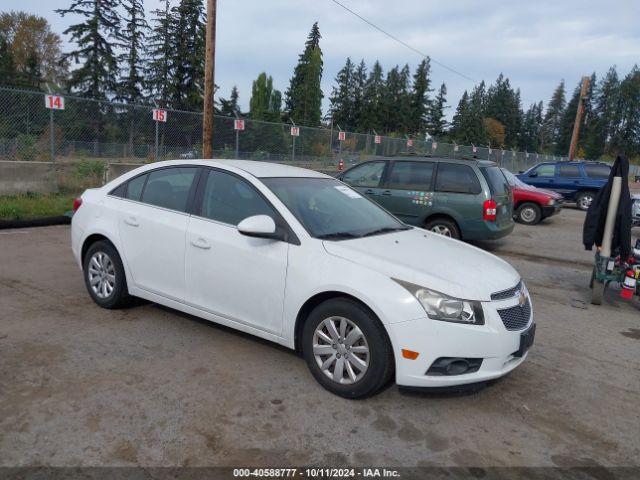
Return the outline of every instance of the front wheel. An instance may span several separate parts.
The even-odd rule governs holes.
[[[460,232],[455,222],[445,218],[437,218],[430,221],[425,224],[425,229],[438,234],[448,237],[456,239],[460,239],[461,237]]]
[[[364,398],[375,394],[389,382],[394,369],[394,360],[391,346],[383,326],[373,314],[360,304],[350,299],[342,298],[326,301],[315,308],[308,317],[303,327],[302,342],[303,355],[314,378],[327,390],[342,397],[351,399]]]
[[[521,223],[528,225],[535,225],[540,222],[542,215],[541,210],[539,206],[533,203],[524,203],[518,208],[517,213],[517,220]]]
[[[581,210],[586,211],[589,207],[595,198],[595,193],[586,191],[588,192],[581,192],[577,195],[576,200],[577,207]]]

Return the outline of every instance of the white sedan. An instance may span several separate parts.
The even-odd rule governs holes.
[[[282,344],[302,353],[314,378],[328,390],[343,397],[358,398],[375,394],[395,376],[397,385],[415,387],[441,387],[486,381],[504,375],[522,363],[533,340],[535,327],[529,295],[517,272],[506,262],[473,246],[403,224],[382,208],[334,178],[309,170],[263,162],[183,160],[160,162],[140,167],[97,189],[89,189],[73,204],[72,249],[92,299],[103,308],[123,307],[133,295]]]

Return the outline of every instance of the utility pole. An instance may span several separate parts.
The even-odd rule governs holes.
[[[214,98],[215,49],[216,11],[216,0],[207,0],[206,46],[205,51],[205,69],[204,92],[203,131],[202,143],[203,147],[203,158],[208,159],[213,158]]]
[[[590,77],[583,75],[578,106],[572,134],[568,157],[568,161],[572,161],[575,157],[579,135],[580,127],[584,113],[584,101],[586,98],[590,81]]]

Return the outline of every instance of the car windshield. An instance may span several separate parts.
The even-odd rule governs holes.
[[[531,187],[523,182],[512,173],[509,171],[505,169],[501,169],[510,186],[516,186],[522,188],[529,188]]]
[[[262,181],[284,204],[313,237],[324,239],[340,240],[380,234],[412,228],[405,225],[374,203],[338,180],[326,178],[263,178]]]

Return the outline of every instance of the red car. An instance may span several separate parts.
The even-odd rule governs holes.
[[[556,214],[562,209],[563,196],[553,191],[539,188],[526,184],[506,169],[502,169],[507,180],[512,189],[514,202],[514,219],[521,223],[529,225],[534,225],[538,223],[543,219]]]

